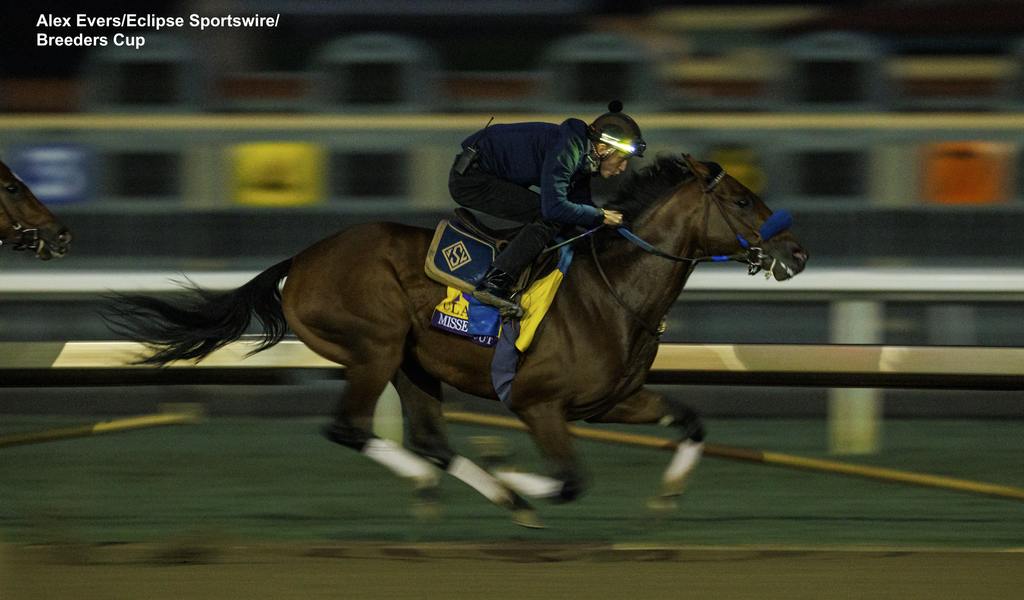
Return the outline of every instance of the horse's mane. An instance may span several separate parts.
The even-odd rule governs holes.
[[[694,176],[679,155],[659,154],[654,163],[632,173],[629,178],[618,189],[615,199],[603,207],[622,212],[625,220],[629,222],[635,221],[643,212],[680,185]]]

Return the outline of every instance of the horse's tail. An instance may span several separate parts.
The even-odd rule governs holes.
[[[279,283],[288,273],[292,262],[290,258],[267,269],[234,291],[217,293],[205,290],[195,285],[184,286],[189,292],[189,297],[183,301],[170,302],[142,295],[115,294],[103,316],[110,328],[116,333],[149,346],[153,353],[137,361],[138,364],[163,365],[173,360],[188,359],[200,360],[217,349],[240,338],[248,328],[254,315],[262,326],[262,342],[250,354],[254,354],[277,344],[286,333],[287,325],[282,308]]]

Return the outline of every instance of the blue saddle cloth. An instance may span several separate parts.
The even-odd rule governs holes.
[[[470,294],[449,286],[444,300],[436,306],[431,318],[431,325],[435,328],[460,336],[468,338],[478,345],[492,347],[497,343],[502,325],[498,309],[481,303]]]
[[[426,257],[425,270],[428,277],[443,284],[464,291],[471,292],[482,279],[496,256],[497,250],[494,244],[470,232],[447,220],[442,220],[438,225]]]

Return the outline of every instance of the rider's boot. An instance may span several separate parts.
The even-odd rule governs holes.
[[[498,308],[502,316],[510,316],[514,318],[521,318],[524,314],[523,310],[512,298],[512,288],[516,281],[513,275],[492,266],[485,274],[483,279],[477,286],[473,293],[473,297],[485,304]]]

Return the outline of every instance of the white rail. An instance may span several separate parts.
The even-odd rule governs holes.
[[[1024,296],[1024,269],[976,269],[812,268],[792,280],[784,282],[765,281],[761,276],[746,277],[736,265],[717,265],[697,269],[683,292],[729,292],[794,295],[849,294],[895,295],[922,294],[977,295]],[[175,291],[178,287],[175,282],[187,279],[203,287],[211,289],[233,289],[243,284],[256,275],[258,271],[177,271],[59,270],[43,267],[30,271],[9,271],[0,273],[0,295],[49,294],[86,294],[112,291],[154,293]]]

